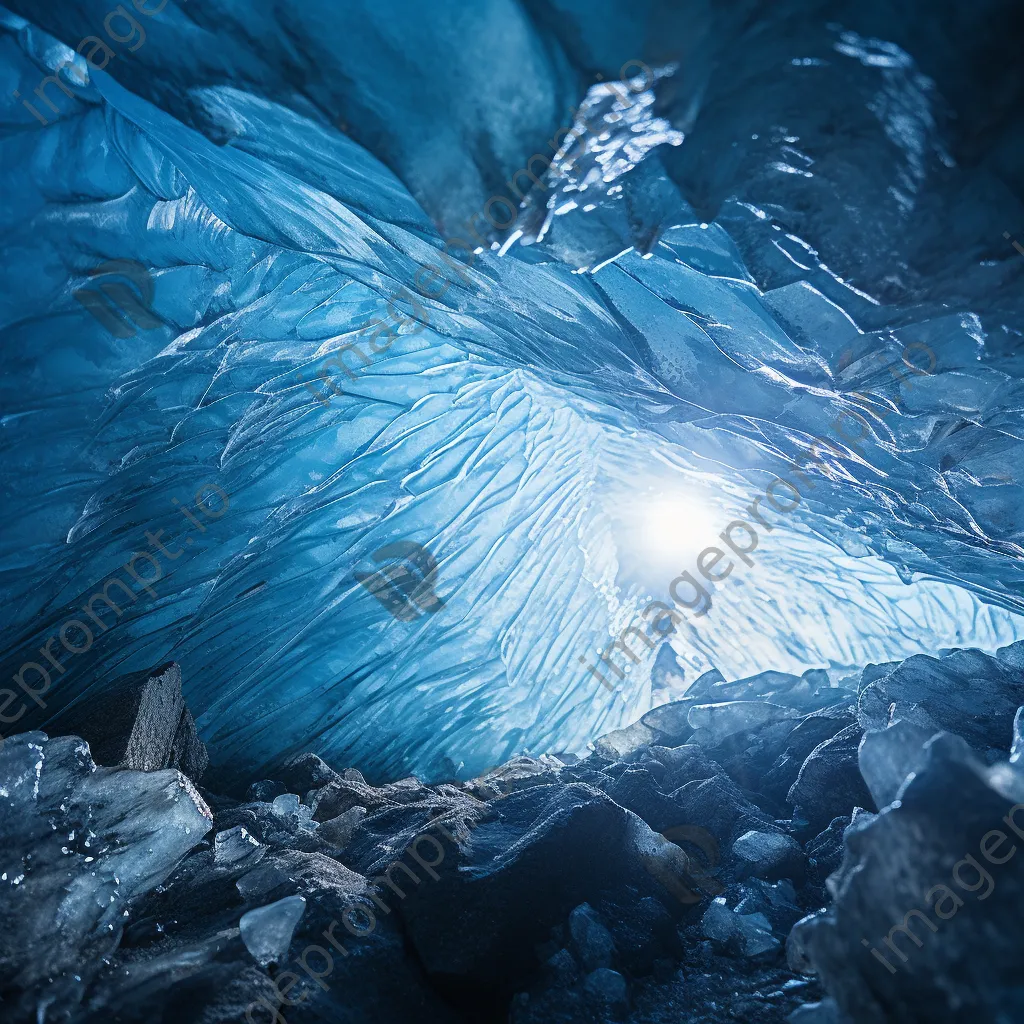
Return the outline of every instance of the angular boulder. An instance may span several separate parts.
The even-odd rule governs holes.
[[[738,875],[742,877],[751,876],[770,881],[788,878],[799,884],[804,876],[806,857],[800,844],[791,837],[781,833],[757,831],[752,830],[739,837],[733,845],[733,852],[739,863]]]
[[[1020,951],[1024,943],[1024,774],[1006,761],[988,768],[961,738],[942,734],[927,742],[924,762],[902,788],[900,800],[875,815],[863,814],[846,830],[844,863],[828,884],[836,903],[828,912],[798,923],[793,938],[806,953],[830,995],[849,1019],[866,1024],[995,1021],[1024,1019],[1024,992],[1020,972]]]
[[[122,767],[140,771],[157,771],[173,766],[197,783],[209,765],[207,753],[197,734],[194,721],[184,702],[180,667],[173,661],[155,670],[128,674],[94,685],[84,696],[47,720],[45,730],[51,737],[71,735],[81,737],[89,744],[94,762],[107,767]]]
[[[505,999],[540,967],[534,949],[582,903],[598,906],[602,897],[630,885],[639,898],[651,896],[668,905],[672,899],[645,865],[646,850],[669,845],[636,817],[590,786],[575,784],[534,786],[494,802],[451,857],[451,843],[444,843],[445,856],[421,846],[419,852],[428,866],[417,870],[418,883],[405,884],[405,874],[398,878],[404,896],[393,903],[426,970],[438,983],[466,985]],[[360,863],[363,872],[373,875],[384,865]]]
[[[851,813],[854,807],[862,807],[874,811],[875,805],[859,769],[858,750],[862,732],[860,725],[851,725],[816,747],[807,758],[789,792],[787,799],[793,806],[794,818],[806,821],[808,830],[813,836],[825,829],[833,819]]]
[[[1017,709],[1024,701],[1024,640],[997,651],[996,658],[977,650],[958,650],[939,658],[917,655],[891,668],[886,673],[862,688],[859,701],[859,716],[863,728],[879,730],[900,719],[912,722],[934,733],[941,730],[960,735],[989,761],[1006,756],[1011,740],[1009,725]]]

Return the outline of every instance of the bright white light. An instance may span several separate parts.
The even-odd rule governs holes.
[[[663,590],[669,581],[682,571],[694,568],[697,556],[703,549],[716,543],[717,536],[727,524],[725,514],[712,505],[702,492],[660,489],[656,491],[639,492],[618,510],[616,517],[619,527],[615,535],[626,566],[633,563],[655,589]]]

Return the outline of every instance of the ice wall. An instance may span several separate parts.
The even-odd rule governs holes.
[[[22,103],[69,51],[12,14],[0,39],[4,133],[3,404],[5,502],[0,582],[7,611],[2,674],[29,681],[43,718],[103,675],[179,660],[190,705],[219,770],[247,774],[300,748],[386,776],[478,770],[517,751],[572,750],[648,708],[651,653],[609,692],[579,663],[616,639],[652,600],[671,601],[670,585],[775,476],[822,443],[830,446],[801,505],[764,530],[752,562],[715,589],[707,616],[682,614],[673,642],[690,677],[712,664],[731,677],[766,668],[848,667],[963,644],[992,649],[1021,635],[1020,513],[1020,257],[1000,234],[949,302],[902,282],[850,281],[810,239],[817,233],[850,264],[890,259],[891,240],[959,179],[979,235],[1016,202],[1010,190],[990,195],[952,158],[935,88],[898,46],[820,25],[813,41],[828,57],[773,50],[794,76],[733,128],[737,167],[759,167],[706,218],[695,210],[688,141],[700,132],[669,64],[619,106],[599,84],[579,111],[581,140],[522,214],[523,232],[457,266],[441,260],[442,238],[409,189],[382,162],[315,111],[266,97],[264,87],[193,82],[188,101],[202,130],[79,62],[45,127]],[[435,557],[439,610],[409,621],[393,618],[353,574],[374,569],[372,553],[397,540],[423,545]],[[160,323],[119,338],[75,298],[100,263],[131,259],[153,282],[148,306]],[[819,124],[802,143],[800,106],[780,125],[773,109],[815,94],[826,72],[838,131],[826,147]],[[391,343],[362,360],[347,345],[395,308],[403,325]],[[101,627],[80,610],[116,576],[117,615],[99,606]],[[440,262],[449,286],[416,292],[418,268]],[[929,374],[888,371],[915,351]],[[167,54],[155,28],[139,54]],[[874,242],[864,221],[888,225]]]

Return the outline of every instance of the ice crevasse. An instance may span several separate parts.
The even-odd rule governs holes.
[[[50,680],[42,715],[82,695],[97,678],[178,660],[199,728],[220,771],[248,776],[300,749],[386,777],[442,778],[478,771],[517,752],[581,751],[594,736],[634,720],[651,706],[655,652],[639,645],[607,688],[587,669],[656,600],[680,612],[670,643],[684,683],[713,667],[733,679],[768,669],[844,673],[866,664],[969,645],[990,651],[1024,636],[1021,569],[1021,270],[1013,248],[979,264],[963,295],[909,302],[852,284],[788,218],[792,208],[836,214],[817,192],[834,168],[802,141],[798,116],[741,140],[760,168],[763,202],[736,191],[708,218],[684,197],[666,166],[683,155],[696,129],[658,112],[681,75],[668,64],[624,102],[594,83],[577,114],[579,131],[520,210],[520,227],[452,268],[435,223],[392,169],[313,110],[224,84],[196,86],[189,95],[207,116],[205,133],[80,60],[59,117],[44,126],[19,102],[72,51],[17,15],[4,14],[1,39],[4,192],[15,197],[5,223],[2,409],[5,502],[0,554],[5,679],[34,661]],[[961,171],[946,151],[935,89],[899,47],[834,27],[826,32],[829,72],[851,84],[850,117],[864,119],[891,216],[908,217]],[[703,580],[712,606],[700,617],[673,603],[670,584],[760,496],[818,443],[824,455],[796,509],[782,513],[765,505],[756,549],[717,585]],[[358,579],[382,547],[404,541],[423,546],[435,560],[436,609],[410,619],[396,618]],[[75,298],[97,266],[116,259],[147,268],[154,322],[120,338]],[[81,607],[150,540],[167,550],[85,641]],[[363,360],[349,346],[363,328],[397,308],[404,324],[391,344]],[[420,268],[442,262],[450,284],[435,298],[410,288]],[[853,219],[827,222],[831,246],[864,244]],[[791,57],[792,75],[815,75],[818,58]],[[912,351],[916,371],[893,374]],[[214,512],[196,519],[197,493]]]

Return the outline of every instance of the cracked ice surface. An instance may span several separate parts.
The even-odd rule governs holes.
[[[7,371],[2,384],[6,502],[0,556],[5,609],[4,670],[13,674],[143,542],[146,529],[177,545],[158,578],[90,648],[53,670],[55,704],[84,689],[96,674],[181,662],[187,698],[214,759],[241,775],[302,749],[385,776],[479,770],[518,751],[570,750],[640,715],[652,699],[648,656],[609,694],[578,663],[627,628],[772,479],[821,437],[840,445],[803,505],[761,536],[753,568],[741,567],[715,591],[708,616],[685,620],[673,642],[690,679],[712,664],[729,678],[767,669],[846,668],[959,645],[992,650],[1021,636],[1020,361],[1003,342],[1021,331],[1020,303],[887,305],[845,282],[809,240],[779,227],[767,203],[736,195],[707,223],[685,203],[642,137],[605,191],[548,217],[545,235],[482,254],[442,298],[397,302],[424,320],[348,381],[338,373],[326,408],[303,385],[431,261],[441,243],[429,219],[395,176],[363,148],[319,121],[239,89],[213,86],[192,93],[231,141],[221,146],[97,72],[60,122],[44,130],[4,91],[4,119],[15,126],[3,180],[14,196],[1,299]],[[914,203],[943,154],[926,85],[893,50],[846,35],[835,53],[868,77],[881,175],[889,172],[895,211]],[[153,268],[155,311],[166,326],[118,341],[85,313],[70,294],[97,262],[118,257]],[[380,546],[401,538],[425,545],[438,561],[439,612],[406,623],[392,618],[351,575]],[[28,96],[51,49],[34,28],[0,35],[4,73]],[[766,165],[781,199],[816,186],[821,168],[783,134]],[[198,533],[174,507],[211,480],[230,496],[229,511]],[[854,392],[874,395],[870,437],[845,442],[832,427]],[[884,368],[913,343],[935,351],[935,373],[898,382]]]

